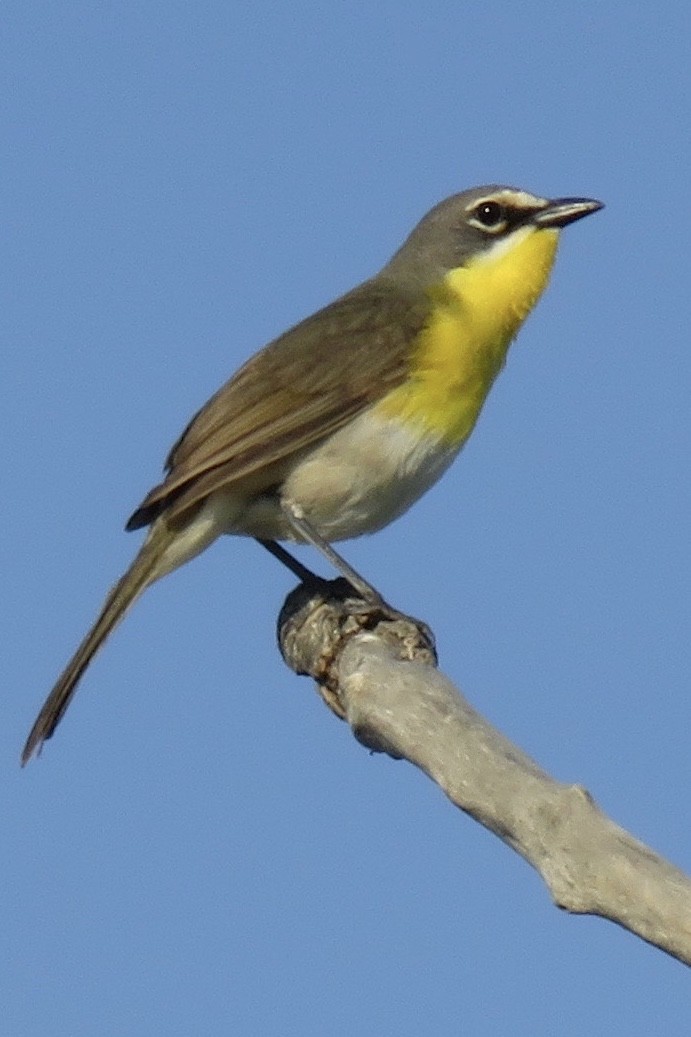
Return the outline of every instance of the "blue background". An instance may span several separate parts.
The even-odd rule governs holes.
[[[431,204],[464,187],[498,180],[546,194],[600,196],[608,208],[565,232],[552,286],[521,334],[465,453],[444,480],[402,520],[381,534],[346,545],[347,557],[399,606],[425,618],[437,633],[443,667],[482,712],[560,780],[583,782],[612,817],[684,869],[691,865],[689,726],[689,239],[689,17],[686,3],[388,3],[10,2],[3,7],[2,363],[0,433],[4,477],[2,559],[3,698],[1,740],[0,1002],[7,1035],[370,1034],[688,1034],[691,999],[687,969],[606,921],[560,914],[533,869],[447,803],[437,788],[406,764],[369,756],[277,656],[273,624],[292,577],[251,541],[227,539],[148,593],[93,666],[59,734],[24,772],[17,758],[36,709],[141,537],[121,533],[125,519],[159,475],[163,456],[191,414],[243,360],[271,337],[378,269]]]

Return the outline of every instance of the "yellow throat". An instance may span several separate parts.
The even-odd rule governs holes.
[[[505,360],[509,345],[546,287],[556,254],[559,235],[558,229],[524,226],[462,266],[448,272],[441,283],[430,291],[433,307],[430,322],[419,338],[410,376],[405,383],[386,397],[376,409],[380,413],[419,426],[451,446],[460,447],[471,433],[487,395]]]

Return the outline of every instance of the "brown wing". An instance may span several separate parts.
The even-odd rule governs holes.
[[[280,479],[286,460],[332,433],[390,388],[400,384],[405,377],[411,348],[429,313],[429,299],[421,292],[407,293],[390,283],[375,280],[365,283],[294,327],[253,356],[196,414],[166,459],[166,479],[152,490],[126,524],[129,531],[150,523],[165,509],[174,519],[216,490],[243,481],[248,492],[262,492]]]

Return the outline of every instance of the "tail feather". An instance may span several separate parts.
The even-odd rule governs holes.
[[[22,753],[21,762],[23,767],[34,754],[39,752],[44,742],[52,736],[75,694],[78,683],[85,670],[108,636],[147,587],[166,571],[160,565],[166,548],[171,543],[171,534],[164,528],[154,527],[131,566],[110,592],[98,618],[89,632],[79,646],[47,698],[31,730]]]

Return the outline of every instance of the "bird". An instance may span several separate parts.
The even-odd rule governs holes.
[[[76,650],[40,710],[21,754],[22,766],[37,753],[59,724],[92,657],[146,588],[201,553],[223,533],[254,537],[288,565],[291,557],[278,541],[308,542],[324,553],[365,597],[377,599],[377,592],[332,548],[332,543],[377,531],[401,515],[440,478],[468,440],[513,339],[547,286],[561,233],[566,226],[604,207],[598,200],[580,197],[545,198],[511,186],[493,184],[465,190],[441,201],[426,214],[378,273],[277,337],[248,360],[197,412],[167,455],[163,480],[149,492],[126,524],[126,530],[149,529],[133,562],[107,595],[99,616]]]

